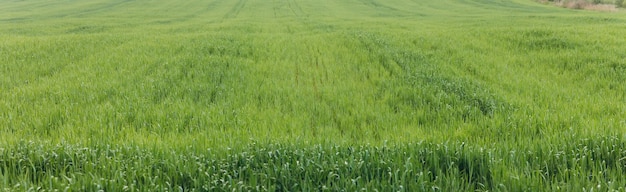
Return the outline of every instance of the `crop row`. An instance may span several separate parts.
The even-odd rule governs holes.
[[[159,148],[148,148],[130,145],[121,146],[93,145],[88,147],[66,144],[52,146],[39,143],[22,141],[5,148],[0,148],[0,182],[6,190],[59,189],[103,190],[107,191],[166,190],[228,191],[232,190],[275,191],[309,191],[313,190],[350,191],[369,189],[388,191],[427,191],[490,190],[501,191],[542,190],[623,189],[626,181],[621,175],[625,173],[626,142],[618,137],[602,136],[591,138],[573,138],[543,144],[539,143],[520,146],[514,144],[497,148],[487,148],[460,142],[431,143],[425,142],[377,146],[327,146],[319,145],[299,146],[291,144],[262,144],[254,143],[241,150],[227,149],[221,151],[184,149],[170,150]]]

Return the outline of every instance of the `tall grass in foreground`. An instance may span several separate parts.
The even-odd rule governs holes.
[[[20,142],[7,148],[0,148],[0,183],[4,190],[45,190],[66,189],[77,190],[134,191],[138,190],[175,191],[336,191],[378,190],[387,191],[579,191],[592,190],[597,191],[624,190],[626,179],[622,176],[626,170],[626,141],[618,137],[606,136],[583,139],[568,136],[563,139],[556,139],[549,143],[538,143],[501,145],[497,148],[485,148],[466,143],[454,142],[434,143],[426,142],[373,146],[345,146],[323,145],[304,146],[289,144],[250,144],[243,150],[230,150],[220,151],[185,149],[144,148],[132,145],[120,146],[99,145],[87,146],[60,144],[53,146],[30,142]]]

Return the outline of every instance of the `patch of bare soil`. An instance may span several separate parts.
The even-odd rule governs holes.
[[[592,10],[594,11],[613,12],[618,11],[618,9],[615,5],[611,4],[596,4],[583,0],[566,0],[550,2],[546,0],[540,0],[541,3],[552,3],[557,6],[565,8],[574,9]]]

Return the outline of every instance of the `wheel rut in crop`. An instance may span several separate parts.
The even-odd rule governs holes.
[[[106,11],[117,9],[127,4],[135,2],[131,0],[118,0],[120,1],[116,1],[110,2],[101,6],[91,8],[83,10],[74,14],[71,14],[71,16],[76,17],[85,17],[83,16],[104,12],[108,12]]]
[[[229,19],[236,18],[239,14],[241,11],[245,6],[247,2],[247,0],[239,0],[235,6],[233,7],[232,8],[229,12],[224,15],[223,19]]]
[[[210,21],[216,19],[207,16],[204,14],[210,13],[210,12],[219,10],[225,1],[215,0],[213,0],[206,4],[199,7],[203,7],[198,9],[187,14],[179,17],[169,18],[153,22],[155,24],[168,24],[184,22],[195,19],[201,19]],[[184,10],[188,9],[188,6],[179,6],[181,7],[176,8],[180,10]],[[189,11],[184,11],[187,12]]]
[[[389,6],[382,4],[379,2],[375,0],[359,0],[361,3],[378,11],[380,11],[381,14],[399,16],[403,16],[408,15],[411,13],[406,11],[405,11]]]

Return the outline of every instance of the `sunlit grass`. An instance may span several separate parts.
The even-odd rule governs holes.
[[[353,190],[368,189],[419,191],[493,190],[510,191],[531,190],[623,190],[624,129],[626,125],[626,40],[623,36],[626,18],[623,11],[606,13],[564,9],[531,1],[420,0],[288,1],[215,1],[176,2],[152,1],[92,1],[86,2],[0,1],[0,181],[6,190],[52,189],[103,190],[173,190],[193,188],[199,190]]]

